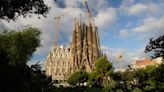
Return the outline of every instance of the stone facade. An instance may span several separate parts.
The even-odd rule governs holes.
[[[54,45],[51,51],[48,56],[45,66],[45,69],[46,75],[51,76],[52,76],[52,79],[55,80],[59,80],[59,81],[61,80],[65,80],[67,77],[68,76],[71,74],[71,61],[70,63],[71,59],[71,55],[70,50],[69,48],[65,48],[64,46],[56,46]]]
[[[70,49],[63,46],[60,46],[54,45],[52,49],[47,58],[45,66],[45,71],[48,76],[52,76],[52,79],[55,80],[66,80],[69,75],[78,70],[84,70],[88,72],[90,72],[94,70],[94,65],[96,61],[100,56],[100,46],[99,39],[98,35],[97,28],[90,24],[88,26],[85,24],[83,22],[82,26],[81,23],[75,21],[74,31],[73,31],[71,44],[70,45]]]

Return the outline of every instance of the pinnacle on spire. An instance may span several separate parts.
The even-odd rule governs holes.
[[[81,12],[79,15],[79,24],[81,27]]]
[[[76,16],[74,19],[74,28],[76,31]]]

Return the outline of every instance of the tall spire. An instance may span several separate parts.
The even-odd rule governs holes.
[[[79,24],[81,27],[81,12],[79,15]]]
[[[74,28],[76,31],[76,16],[74,19]]]

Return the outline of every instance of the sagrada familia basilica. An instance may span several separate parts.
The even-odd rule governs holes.
[[[52,76],[52,79],[55,80],[61,81],[65,80],[74,72],[79,70],[83,70],[89,72],[93,71],[95,67],[94,67],[97,60],[101,55],[100,45],[98,32],[96,27],[93,22],[91,24],[91,20],[90,11],[88,11],[88,24],[82,23],[81,22],[81,18],[78,22],[75,18],[74,25],[74,30],[72,34],[72,40],[69,48],[63,46],[59,46],[54,43],[54,44],[47,58],[45,66],[45,71],[47,76]]]

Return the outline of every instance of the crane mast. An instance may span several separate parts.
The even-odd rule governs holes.
[[[58,44],[58,37],[60,29],[60,24],[59,26],[60,22],[60,18],[73,10],[75,8],[70,9],[70,10],[63,13],[55,17],[56,23],[56,29],[54,41],[54,45],[57,46]]]
[[[82,1],[84,2],[84,6],[86,6],[88,19],[88,25],[91,26],[91,21],[89,20],[92,20],[94,26],[94,22],[92,18],[90,9],[89,8],[88,4],[86,0]]]
[[[117,56],[117,60],[119,61],[120,65],[119,69],[120,67],[120,72],[122,68],[123,70],[123,65],[122,67],[123,63],[123,53],[119,53]]]
[[[75,9],[73,8],[71,9],[70,10],[59,15],[55,17],[56,23],[56,29],[54,41],[55,45],[59,44],[58,43],[57,40],[58,42],[58,37],[60,29],[59,27],[60,27],[59,23],[60,25],[60,20],[61,16],[63,16],[67,14],[73,10]],[[92,20],[93,29],[95,26],[94,19],[92,17],[91,12],[88,5],[87,0],[83,0],[84,6],[85,6],[87,10],[88,22],[89,27],[91,27],[91,22]]]
[[[60,16],[56,16],[58,17],[55,17],[56,23],[56,29],[55,36],[54,45],[57,46],[58,37],[59,31],[59,24]]]

